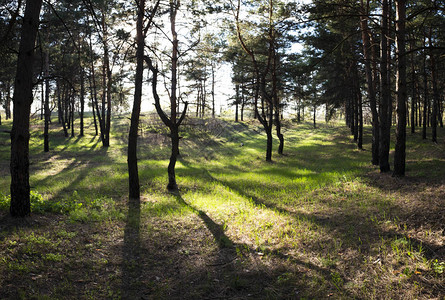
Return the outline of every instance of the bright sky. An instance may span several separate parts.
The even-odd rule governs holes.
[[[230,108],[228,104],[228,100],[234,93],[234,88],[231,81],[231,67],[227,64],[222,64],[217,68],[215,90],[215,96],[216,108],[215,110],[217,114]],[[154,102],[151,91],[151,86],[145,82],[143,88],[142,111],[151,111],[154,109],[153,102]],[[160,81],[158,91],[164,104],[164,108],[167,108],[168,104],[168,98],[165,92],[163,81]],[[41,104],[40,97],[40,91],[35,91],[35,100],[33,104],[33,112],[39,109]],[[292,52],[299,52],[303,46],[297,43],[292,46]],[[131,110],[133,99],[133,94],[131,93],[128,99]],[[296,0],[301,3],[311,3],[313,0]],[[193,93],[188,100],[193,103],[195,101]],[[211,80],[207,80],[208,85],[207,90],[210,91]],[[211,96],[208,94],[207,102],[211,103]],[[147,78],[147,71],[145,71],[144,78]],[[88,111],[89,107],[85,107],[86,111]],[[186,83],[182,82],[183,86]],[[178,30],[180,29],[178,25]],[[191,109],[193,109],[192,105]]]

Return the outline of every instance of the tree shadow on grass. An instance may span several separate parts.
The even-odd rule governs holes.
[[[330,204],[327,212],[322,211],[309,212],[291,209],[278,203],[261,199],[237,182],[216,179],[208,170],[201,168],[201,172],[196,171],[200,168],[190,167],[205,180],[219,184],[236,193],[243,198],[248,199],[259,208],[272,210],[300,221],[304,221],[315,225],[315,230],[320,227],[328,233],[322,243],[316,240],[307,240],[303,246],[305,250],[321,256],[334,254],[335,259],[339,261],[341,267],[334,265],[329,265],[322,267],[301,261],[293,255],[289,255],[286,246],[277,248],[269,254],[281,261],[285,260],[297,265],[303,265],[325,279],[331,280],[331,276],[337,276],[341,283],[354,282],[354,268],[363,266],[362,256],[374,258],[381,256],[379,245],[385,240],[385,247],[403,243],[409,245],[416,251],[421,251],[423,257],[429,260],[440,259],[444,248],[412,236],[398,228],[382,226],[387,219],[382,220],[374,220],[368,216],[375,210],[363,208],[359,205],[352,210],[348,209],[329,209],[329,207],[335,208],[335,203]],[[390,211],[397,217],[403,209],[397,203],[392,203],[384,209]],[[343,256],[343,252],[354,253],[353,263],[350,256]],[[437,292],[437,288],[430,288],[425,285],[429,292],[433,293]],[[344,272],[345,265],[347,269],[353,267],[352,271]],[[342,289],[342,293],[347,294],[347,289]],[[340,244],[339,249],[334,244]],[[396,264],[393,268],[399,268]]]
[[[233,248],[234,244],[230,239],[225,233],[222,225],[220,225],[213,221],[205,212],[194,207],[186,202],[182,197],[179,192],[172,194],[175,196],[176,200],[179,204],[189,208],[190,209],[199,216],[207,228],[213,236],[220,249],[227,248]]]
[[[122,299],[136,299],[140,298],[140,294],[142,270],[140,265],[141,247],[140,233],[141,219],[141,204],[139,199],[128,199],[128,209],[124,233],[124,242],[122,251],[122,278],[121,295]]]

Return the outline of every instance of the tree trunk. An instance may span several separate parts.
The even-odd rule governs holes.
[[[44,104],[45,100],[44,89],[44,84],[45,84],[43,80],[41,83],[41,101],[40,116],[40,120],[44,120]],[[44,53],[40,53],[43,55],[44,55]],[[43,75],[42,77],[46,75],[42,74]]]
[[[241,98],[241,104],[240,113],[240,117],[241,121],[244,121],[244,114],[245,102],[245,98],[244,93]]]
[[[360,89],[360,87],[358,87],[358,89],[357,93],[359,109],[358,114],[359,112],[359,117],[358,122],[359,120],[358,127],[358,144],[357,142],[358,149],[363,149],[363,112],[362,95]]]
[[[29,124],[30,112],[32,101],[34,51],[37,32],[39,24],[39,16],[42,4],[42,0],[27,0],[21,32],[21,36],[17,64],[17,68],[13,100],[14,105],[13,110],[13,123],[11,133],[11,157],[10,164],[11,182],[10,189],[11,193],[10,212],[13,217],[24,217],[30,215],[30,196],[29,173]]]
[[[111,99],[112,77],[112,74],[110,68],[110,64],[108,55],[104,55],[106,56],[106,63],[107,85],[106,92],[107,100],[106,120],[105,129],[105,135],[104,133],[105,139],[103,145],[105,147],[109,147],[110,145],[110,140],[111,118],[111,112],[112,108]]]
[[[361,17],[360,23],[362,32],[363,49],[365,69],[367,84],[368,97],[369,99],[372,117],[372,165],[379,165],[379,121],[377,109],[377,103],[376,98],[375,85],[371,65],[372,58],[371,55],[371,51],[370,34],[368,24],[368,9],[365,10],[363,0],[361,0],[362,10],[362,15],[367,17]],[[367,6],[369,5],[369,0],[368,1]]]
[[[426,51],[424,51],[423,64],[423,83],[424,87],[423,106],[423,118],[422,139],[426,139],[427,137],[426,131],[427,125],[427,121],[428,101],[428,79],[427,74],[426,59],[427,61],[426,55]],[[424,40],[424,48],[426,43],[425,38]]]
[[[379,113],[380,113],[380,131],[379,138],[380,136],[379,153],[379,164],[381,172],[390,172],[389,158],[390,138],[390,129],[389,104],[391,101],[390,88],[388,82],[388,44],[387,40],[388,32],[389,7],[388,0],[383,0],[382,3],[381,47],[381,62],[380,66],[381,72],[380,79],[381,77],[381,97]]]
[[[92,74],[89,78],[90,93],[91,103],[93,118],[94,125],[95,129],[95,134],[97,137],[98,133],[98,129],[96,116],[95,103],[95,99],[96,97],[95,92],[95,88],[93,88],[92,81],[91,76],[92,78]]]
[[[84,71],[82,67],[81,66],[80,75],[81,84],[80,93],[80,131],[79,136],[84,136],[84,116],[85,96],[85,86]]]
[[[356,90],[358,83],[356,83],[354,82],[358,80],[357,79],[353,79],[355,80],[352,80],[354,86],[352,88],[352,97],[354,104],[354,129],[355,127],[354,134],[354,141],[358,142],[359,130],[359,102],[358,95],[356,91]]]
[[[11,88],[9,80],[6,84],[6,89],[7,89],[6,93],[6,97],[5,102],[6,100],[5,107],[5,119],[7,120],[11,119],[11,109],[10,105],[11,101],[10,92],[11,94]]]
[[[92,79],[93,95],[93,99],[97,117],[99,124],[100,133],[100,137],[102,141],[105,139],[104,133],[105,131],[104,126],[105,126],[103,117],[104,115],[104,110],[101,111],[99,108],[98,103],[96,84],[95,73],[93,62],[91,62],[91,75]],[[104,101],[102,101],[102,107],[104,107]]]
[[[435,57],[433,51],[430,51],[430,58],[431,74],[432,86],[433,90],[432,113],[431,117],[432,137],[432,142],[437,143],[437,131],[438,111],[438,107],[440,100],[440,98],[437,86],[436,62]],[[429,46],[432,47],[433,45],[431,35],[431,33],[432,29],[430,27]]]
[[[215,74],[214,65],[212,62],[211,66],[212,78],[212,97],[212,118],[215,118]]]
[[[59,123],[61,123],[63,128],[64,136],[64,137],[68,137],[68,131],[67,131],[65,119],[64,114],[64,103],[63,103],[60,89],[62,88],[60,82],[57,82],[57,93],[58,109]]]
[[[271,127],[267,127],[266,129],[265,127],[267,139],[266,150],[266,160],[267,162],[271,162],[272,160],[272,148],[273,144],[272,129]]]
[[[44,108],[44,152],[49,152],[49,122],[50,117],[49,100],[50,93],[49,86],[49,49],[45,54],[45,87]]]
[[[176,98],[177,86],[177,71],[178,49],[178,39],[176,31],[176,16],[180,3],[176,0],[170,0],[170,18],[172,38],[171,74],[170,107],[170,117],[167,116],[160,106],[160,99],[157,90],[157,81],[158,69],[154,67],[150,58],[146,56],[145,59],[149,67],[153,74],[152,83],[152,88],[156,111],[163,122],[170,130],[172,146],[170,160],[168,167],[168,172],[169,182],[167,186],[168,191],[173,192],[177,192],[178,188],[175,175],[175,166],[179,152],[179,127],[185,117],[187,109],[188,103],[186,102],[182,113],[178,121],[176,116],[177,106]]]
[[[396,138],[394,162],[394,169],[393,176],[405,176],[406,142],[406,106],[407,98],[406,75],[405,37],[406,4],[404,0],[396,0],[396,29],[397,65],[396,86],[397,108],[397,114],[398,120],[397,125]]]
[[[316,127],[316,106],[314,103],[313,110],[313,126],[315,130]]]
[[[131,118],[131,122],[129,134],[127,158],[129,177],[129,199],[140,199],[140,187],[138,174],[137,155],[137,140],[141,105],[143,76],[143,70],[145,39],[143,31],[143,23],[145,8],[145,0],[139,0],[138,3],[137,31],[136,40],[137,45],[136,54],[136,58],[137,62],[136,66],[135,83],[134,100]]]
[[[238,122],[239,120],[238,116],[239,106],[239,102],[240,94],[239,96],[240,92],[239,94],[240,87],[239,89],[239,84],[236,84],[236,88],[235,103],[235,122]]]
[[[71,114],[70,114],[71,116],[71,137],[74,137],[75,135],[74,128],[75,110],[75,98],[74,91],[71,97],[70,96],[71,102],[70,101],[71,106],[71,110],[70,108]]]
[[[283,154],[284,148],[284,137],[282,133],[281,132],[281,126],[279,110],[277,107],[275,110],[275,121],[276,133],[279,140],[278,154],[281,155]]]
[[[167,189],[170,191],[177,191],[178,187],[176,181],[175,171],[175,167],[177,159],[177,156],[179,152],[179,134],[178,129],[175,125],[170,128],[171,135],[171,139],[172,149],[169,163],[168,168],[168,182]]]
[[[414,51],[411,55],[411,93],[412,91],[411,100],[411,133],[414,134],[415,132],[415,128],[417,125],[417,111],[416,107],[417,101],[416,81],[415,66],[415,58]],[[412,51],[414,48],[414,44],[413,40],[410,44],[410,50]]]

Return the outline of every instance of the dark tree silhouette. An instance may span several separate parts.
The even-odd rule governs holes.
[[[396,31],[397,63],[397,80],[396,84],[397,100],[397,113],[398,121],[397,126],[396,139],[393,176],[405,176],[406,138],[406,112],[407,92],[406,71],[405,38],[406,5],[405,0],[396,0]]]
[[[26,5],[21,34],[13,99],[13,124],[11,134],[11,159],[10,163],[11,181],[10,189],[11,195],[10,214],[15,217],[24,217],[30,215],[30,196],[29,173],[29,122],[31,105],[33,100],[32,90],[33,86],[33,74],[34,52],[36,37],[39,24],[39,16],[42,4],[42,0],[27,0]]]

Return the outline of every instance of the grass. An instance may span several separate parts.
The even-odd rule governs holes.
[[[2,298],[71,299],[200,299],[205,298],[250,299],[444,299],[445,240],[444,225],[445,158],[444,129],[439,129],[440,140],[437,145],[422,140],[420,134],[408,135],[407,154],[407,176],[402,179],[379,173],[370,163],[370,128],[365,128],[365,151],[357,150],[346,129],[340,125],[321,125],[315,130],[308,124],[285,123],[285,156],[274,155],[272,163],[265,163],[265,137],[259,124],[253,121],[236,123],[223,120],[186,119],[181,141],[181,156],[176,168],[180,194],[174,195],[166,192],[169,141],[164,129],[156,119],[148,115],[143,118],[139,143],[139,171],[143,194],[141,203],[128,202],[127,193],[126,145],[129,122],[126,117],[114,117],[111,147],[104,150],[98,137],[94,136],[91,120],[87,119],[86,136],[66,139],[55,123],[51,128],[51,152],[43,153],[42,122],[32,121],[31,154],[32,217],[17,221],[8,216],[9,172],[9,136],[0,134],[0,294]],[[1,130],[7,130],[11,124],[4,121]]]

